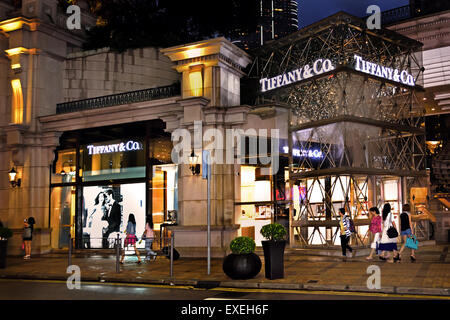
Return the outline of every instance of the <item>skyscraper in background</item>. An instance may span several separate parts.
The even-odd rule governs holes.
[[[297,0],[260,0],[260,20],[257,30],[253,33],[241,33],[237,32],[238,36],[234,39],[232,39],[235,44],[246,50],[260,46],[269,41],[278,39],[298,30],[298,5]]]

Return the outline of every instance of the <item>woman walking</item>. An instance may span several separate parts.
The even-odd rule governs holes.
[[[350,226],[349,217],[346,213],[344,208],[340,208],[339,213],[341,217],[340,222],[340,236],[343,259],[345,262],[346,260],[346,252],[347,248],[352,254],[353,250],[349,245],[351,234]]]
[[[398,260],[397,245],[397,237],[391,238],[388,235],[388,230],[392,225],[396,229],[395,221],[393,221],[393,215],[391,211],[391,207],[389,203],[386,203],[382,209],[382,213],[383,225],[381,238],[379,246],[379,250],[383,253],[378,257],[382,260],[387,260],[390,264]],[[393,252],[392,258],[386,257],[384,252]]]
[[[373,207],[369,209],[369,212],[372,216],[372,218],[369,229],[371,233],[372,233],[374,238],[372,243],[371,246],[371,250],[370,255],[365,259],[368,260],[372,260],[375,250],[377,250],[377,254],[379,254],[378,248],[381,236],[382,226],[382,219],[380,215],[379,209],[377,207]]]
[[[149,220],[151,219],[147,218],[145,229],[141,239],[145,239],[146,258],[144,259],[147,261],[156,260],[157,255],[152,249],[152,245],[154,240],[154,236],[153,223]]]
[[[414,233],[414,229],[413,231],[410,213],[410,205],[408,204],[404,204],[403,206],[403,210],[404,210],[400,216],[400,230],[401,230],[400,234],[402,237],[404,242],[402,247],[399,252],[399,259],[397,260],[401,260],[401,255],[404,249],[405,249],[406,243],[407,238],[413,235]],[[415,249],[411,249],[411,253],[410,258],[412,262],[416,261],[415,253]]]
[[[139,253],[136,247],[136,241],[137,239],[135,233],[136,235],[136,224],[135,217],[133,213],[130,213],[126,229],[126,238],[124,244],[124,250],[123,250],[120,262],[122,265],[125,255],[125,251],[128,246],[131,245],[133,246],[135,253],[138,259],[137,263],[139,264],[141,263],[141,259],[140,258]]]
[[[31,258],[31,245],[34,228],[35,221],[33,217],[29,217],[28,219],[24,219],[24,225],[23,238],[25,253],[24,259],[27,260]]]

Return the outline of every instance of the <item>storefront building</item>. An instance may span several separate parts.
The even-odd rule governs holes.
[[[2,200],[7,199],[2,215],[9,225],[20,229],[20,221],[29,214],[37,217],[39,234],[34,251],[43,252],[66,248],[71,237],[80,250],[111,248],[114,237],[124,229],[131,214],[135,215],[138,235],[142,233],[146,219],[152,219],[158,236],[162,234],[165,223],[176,222],[170,229],[175,235],[175,246],[182,256],[206,256],[207,181],[202,178],[202,170],[190,170],[202,161],[202,150],[209,150],[214,157],[211,173],[211,212],[212,256],[221,257],[228,253],[230,240],[239,235],[251,236],[260,247],[262,226],[275,221],[284,224],[288,230],[290,247],[339,245],[337,209],[343,207],[352,214],[358,229],[357,245],[368,245],[368,208],[390,202],[398,215],[402,204],[411,200],[411,189],[426,187],[423,116],[414,94],[421,87],[421,58],[416,54],[421,44],[389,30],[367,31],[364,21],[340,12],[292,35],[268,44],[248,54],[223,38],[219,38],[163,49],[158,54],[168,61],[160,63],[164,73],[176,72],[179,82],[144,89],[55,103],[52,112],[36,113],[35,143],[23,142],[21,133],[27,130],[21,123],[4,127],[2,171],[6,174],[11,167],[19,168],[22,184],[19,188],[2,184]],[[173,156],[177,145],[187,146],[179,157]],[[193,153],[197,158],[194,163],[181,162]],[[180,139],[180,130],[193,139]],[[110,214],[114,205],[118,214],[115,218]],[[17,244],[20,235],[18,230],[12,246]],[[230,142],[234,153],[228,158]]]

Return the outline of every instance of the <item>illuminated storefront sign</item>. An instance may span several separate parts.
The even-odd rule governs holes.
[[[316,159],[324,157],[321,151],[316,149],[313,150],[309,149],[310,150],[304,149],[296,149],[294,148],[292,153],[294,157],[303,157],[316,158]],[[286,147],[283,147],[284,152],[287,153],[289,152],[289,147],[285,146]]]
[[[309,65],[299,68],[281,75],[276,76],[271,78],[264,78],[260,80],[261,87],[261,91],[263,92],[275,89],[284,86],[307,79],[312,77],[318,75],[328,72],[335,69],[330,59],[317,59],[312,65],[312,67]]]
[[[88,149],[88,155],[102,154],[120,152],[133,151],[142,150],[142,143],[133,141],[129,140],[131,141],[114,144],[96,146],[92,145],[88,145],[86,148]]]
[[[336,68],[329,59],[318,59],[311,65],[313,66],[307,65],[289,72],[269,78],[264,78],[260,79],[261,92],[265,92],[307,79],[333,70]],[[415,82],[414,77],[405,70],[400,70],[378,65],[378,64],[363,60],[363,58],[355,54],[354,56],[355,62],[355,70],[400,83],[411,86],[415,86]]]
[[[405,70],[400,71],[400,70],[382,66],[378,65],[378,64],[363,60],[363,58],[357,55],[354,55],[355,61],[355,70],[359,71],[379,77],[401,83],[411,86],[415,86],[415,82],[414,77]]]

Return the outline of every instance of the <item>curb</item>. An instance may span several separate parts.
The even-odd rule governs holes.
[[[89,282],[114,283],[143,284],[148,284],[172,286],[190,286],[200,288],[231,288],[254,289],[294,290],[321,291],[356,292],[373,293],[397,294],[418,295],[450,296],[450,288],[428,288],[406,287],[395,287],[391,286],[371,290],[364,286],[348,285],[332,285],[318,284],[286,283],[254,282],[224,281],[206,281],[187,279],[175,279],[165,278],[161,279],[127,278],[103,275],[98,276],[82,276],[81,281]],[[16,274],[0,275],[0,279],[35,280],[53,280],[66,281],[68,276],[57,275],[37,274]]]

